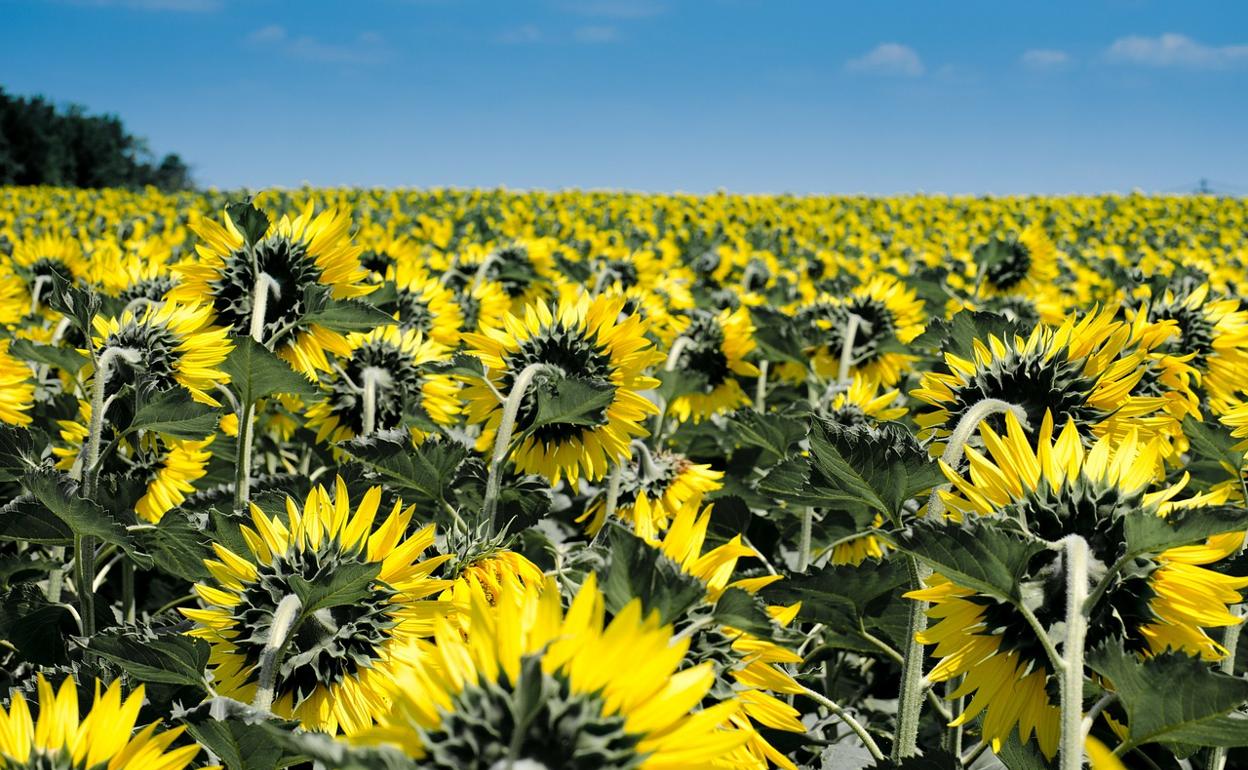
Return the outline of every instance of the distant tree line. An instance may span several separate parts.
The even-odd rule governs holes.
[[[42,97],[21,97],[9,95],[0,87],[0,185],[49,185],[83,187],[137,187],[152,185],[167,191],[193,188],[190,169],[177,154],[168,154],[158,160],[149,150],[144,139],[129,134],[120,119],[113,115],[89,115],[83,107],[75,105],[60,109]]]

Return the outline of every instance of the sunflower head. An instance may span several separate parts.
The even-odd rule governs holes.
[[[556,580],[510,593],[493,605],[480,588],[473,588],[467,636],[446,618],[438,620],[433,651],[416,651],[394,681],[392,710],[361,741],[395,744],[428,767],[461,770],[486,770],[509,758],[546,766],[609,770],[679,766],[739,765],[729,760],[749,736],[744,732],[721,726],[739,707],[730,701],[695,709],[707,697],[715,676],[708,663],[682,669],[689,641],[674,638],[671,627],[660,625],[657,615],[645,617],[636,599],[604,626],[605,603],[591,572],[565,614]]]
[[[205,218],[192,224],[203,243],[196,246],[199,259],[175,265],[174,272],[182,280],[169,294],[170,299],[210,305],[218,323],[241,337],[251,333],[254,313],[262,308],[261,340],[275,346],[280,355],[306,374],[330,369],[324,352],[346,353],[345,337],[308,319],[313,303],[365,295],[376,288],[364,282],[368,274],[359,264],[359,250],[349,238],[350,217],[345,213],[329,210],[314,216],[310,203],[297,218],[281,217],[255,243],[248,243],[227,212],[221,223]]]
[[[639,537],[650,541],[667,529],[672,519],[680,509],[689,504],[695,505],[708,493],[720,488],[723,472],[714,470],[708,465],[698,464],[681,454],[664,450],[653,451],[636,441],[634,457],[625,461],[620,476],[616,513],[619,518],[630,523]],[[606,522],[605,498],[599,495],[577,521],[585,522],[589,533],[597,533]]]
[[[974,257],[982,272],[981,292],[987,296],[1036,292],[1044,288],[1057,277],[1056,247],[1038,224],[1032,224],[1015,237],[1003,238],[994,238],[976,250]]]
[[[746,308],[713,313],[700,309],[690,312],[687,323],[673,344],[673,352],[669,357],[668,368],[698,375],[704,380],[699,391],[679,396],[669,406],[669,412],[680,420],[698,422],[712,415],[732,410],[750,401],[735,376],[758,377],[758,369],[744,359],[755,347],[753,322]]]
[[[189,765],[199,752],[198,743],[169,749],[184,731],[182,727],[161,731],[158,721],[135,733],[135,724],[144,701],[144,688],[140,686],[123,698],[120,682],[115,681],[105,689],[96,681],[93,705],[85,716],[80,713],[77,688],[72,678],[66,678],[57,691],[40,675],[37,680],[38,716],[35,720],[21,691],[14,693],[9,710],[0,709],[0,768],[7,770],[93,770],[100,768],[150,767],[165,770],[181,770]]]
[[[219,693],[250,702],[257,687],[257,667],[273,629],[275,613],[285,597],[330,586],[341,573],[375,574],[361,587],[351,603],[321,608],[301,608],[291,627],[276,679],[274,713],[300,720],[309,729],[354,731],[367,727],[386,705],[381,691],[392,674],[392,653],[395,647],[431,633],[433,617],[450,609],[428,598],[449,586],[447,582],[428,577],[447,557],[417,561],[434,540],[432,525],[410,536],[406,535],[414,510],[396,502],[389,515],[375,528],[382,488],[371,488],[352,512],[345,483],[339,478],[333,496],[322,487],[314,488],[301,508],[288,497],[284,516],[269,516],[253,504],[250,525],[241,529],[250,551],[243,556],[214,543],[216,558],[205,562],[218,585],[199,584],[194,587],[206,608],[181,610],[196,626],[190,633],[212,643],[210,661]]]
[[[515,427],[517,434],[525,436],[512,458],[522,472],[540,474],[557,483],[564,475],[574,482],[582,473],[591,480],[603,477],[609,464],[629,455],[632,437],[647,435],[642,421],[658,409],[640,393],[659,384],[645,373],[646,368],[661,358],[644,336],[644,327],[636,316],[621,317],[622,298],[583,296],[575,300],[564,297],[555,308],[542,303],[527,306],[523,316],[508,315],[502,328],[486,329],[483,333],[464,335],[467,342],[488,369],[493,388],[477,380],[466,389],[470,422],[486,424],[478,446],[483,450],[492,444],[502,417],[502,406],[496,393],[509,394],[519,375],[531,366],[542,367],[538,383],[528,390],[521,401]],[[605,406],[575,422],[554,422],[536,425],[538,399],[535,390],[542,386],[542,374],[580,381],[610,391],[611,399]]]
[[[28,413],[35,403],[35,389],[30,366],[10,353],[11,339],[0,340],[0,422],[11,425],[28,426],[33,420]]]

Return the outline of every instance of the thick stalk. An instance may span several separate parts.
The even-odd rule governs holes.
[[[376,430],[376,403],[378,387],[388,385],[391,379],[389,373],[382,368],[370,366],[365,368],[362,373],[362,393],[363,409],[362,424],[364,436],[372,435]]]
[[[252,463],[255,408],[254,402],[245,394],[240,393],[238,416],[238,439],[236,456],[234,509],[236,513],[244,513],[250,496],[250,476]],[[271,294],[280,298],[280,287],[267,273],[258,272],[253,288],[252,309],[249,332],[251,337],[257,344],[265,345],[264,330],[267,312],[267,303]]]
[[[126,555],[122,555],[122,592],[123,622],[133,624],[136,619],[135,592],[135,566]]]
[[[259,683],[252,704],[253,708],[260,711],[270,711],[274,697],[277,672],[281,656],[302,607],[300,598],[293,594],[287,594],[279,603],[274,613],[268,639],[260,657]]]
[[[923,645],[917,638],[927,627],[927,602],[912,601],[909,609],[906,642],[903,652],[902,680],[898,706],[898,724],[891,758],[898,763],[905,758],[918,755],[917,736],[924,698]],[[924,588],[924,582],[930,571],[913,556],[905,555],[908,574],[910,591]]]
[[[1083,611],[1088,592],[1088,544],[1080,535],[1069,535],[1064,540],[1066,583],[1066,638],[1063,651],[1064,663],[1061,684],[1061,709],[1062,727],[1061,750],[1061,770],[1080,770],[1083,764],[1084,750],[1082,725],[1083,711],[1084,648],[1087,630],[1087,618]]]
[[[82,633],[85,638],[89,639],[95,635],[94,585],[95,579],[95,538],[76,534],[74,538],[74,582],[79,601],[79,615]]]
[[[1233,675],[1239,639],[1243,623],[1236,623],[1224,628],[1222,644],[1228,654],[1219,662],[1219,668],[1224,674]],[[1227,759],[1227,749],[1223,747],[1216,747],[1211,750],[1209,765],[1209,770],[1224,770]],[[1242,607],[1236,609],[1233,613],[1242,617]]]
[[[850,371],[852,363],[854,346],[857,333],[862,322],[862,317],[852,312],[848,318],[845,326],[842,350],[840,355],[837,380],[839,385],[848,385],[850,381]]]
[[[487,524],[487,536],[491,536],[495,531],[498,500],[501,493],[501,481],[503,466],[508,456],[513,432],[520,407],[527,392],[535,377],[549,365],[542,363],[534,363],[525,367],[516,378],[504,403],[502,416],[496,435],[491,461],[488,472],[485,496],[483,503],[483,516]]]
[[[604,521],[611,521],[616,511],[618,504],[621,481],[624,464],[629,459],[621,457],[614,465],[609,475],[605,505]]]
[[[759,365],[759,376],[756,383],[754,404],[755,410],[761,414],[765,413],[766,401],[766,393],[769,364],[768,360],[762,360]]]
[[[799,539],[799,547],[797,569],[798,573],[804,573],[809,567],[812,546],[811,542],[813,525],[813,507],[808,506],[803,509]]]

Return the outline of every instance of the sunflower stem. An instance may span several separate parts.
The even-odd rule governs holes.
[[[813,521],[813,507],[807,505],[803,510],[801,521],[801,526],[799,538],[799,547],[797,566],[797,571],[802,574],[809,568],[810,562]]]
[[[1226,651],[1226,656],[1219,662],[1219,670],[1228,675],[1233,675],[1236,655],[1243,623],[1236,623],[1224,628],[1222,644]],[[1227,749],[1223,747],[1215,747],[1210,751],[1209,770],[1224,770],[1227,760]],[[1234,611],[1236,615],[1243,616],[1242,606]]]
[[[863,743],[876,761],[880,762],[885,760],[885,756],[874,739],[862,724],[858,721],[841,706],[817,691],[799,684],[807,696],[821,705],[851,728]]]
[[[1065,667],[1062,672],[1061,695],[1062,734],[1061,743],[1061,770],[1080,770],[1083,763],[1083,709],[1084,649],[1087,630],[1087,617],[1083,611],[1088,591],[1088,544],[1081,535],[1069,535],[1064,540],[1066,583],[1066,637],[1063,650]]]
[[[529,388],[535,377],[550,365],[543,363],[533,363],[525,367],[516,378],[504,403],[502,416],[497,432],[487,478],[485,497],[483,504],[483,517],[487,525],[487,537],[493,535],[496,530],[496,517],[499,497],[501,493],[501,481],[503,466],[509,454],[512,437],[519,410]]]
[[[1022,407],[999,399],[985,398],[975,403],[960,419],[949,438],[940,461],[955,471],[962,461],[967,443],[978,428],[982,421],[994,415],[1008,412],[1013,414],[1024,428],[1029,428],[1027,414]],[[933,488],[929,497],[926,515],[933,518],[944,513],[945,507],[943,500],[940,496],[941,491],[949,488],[951,484],[942,484]]]
[[[363,415],[362,419],[363,435],[372,435],[376,430],[376,409],[377,389],[379,385],[384,386],[389,384],[391,380],[390,374],[386,370],[379,367],[369,366],[364,369],[361,376],[362,384]]]
[[[610,521],[615,514],[618,506],[619,495],[624,464],[628,458],[622,458],[614,464],[609,476],[606,495],[604,521]]]
[[[75,534],[74,539],[74,582],[80,605],[79,618],[83,637],[89,639],[95,635],[94,593],[95,569],[95,537]]]
[[[267,304],[270,293],[280,299],[280,287],[274,279],[266,272],[259,272],[256,277],[253,290],[252,301],[252,310],[249,333],[253,340],[259,344],[264,345],[264,327],[266,322]]]
[[[917,638],[927,627],[927,602],[914,601],[910,604],[902,669],[902,680],[898,706],[898,723],[894,740],[892,759],[897,763],[906,758],[918,755],[917,745],[918,729],[924,700],[923,645]],[[909,578],[909,590],[921,590],[930,571],[914,557],[907,555],[905,559]]]
[[[301,600],[294,594],[287,594],[279,603],[274,612],[268,638],[260,657],[259,684],[251,706],[260,711],[270,711],[274,699],[277,670],[280,663],[279,659],[302,608]]]
[[[850,313],[844,330],[842,351],[840,355],[837,380],[840,385],[847,385],[850,380],[850,370],[852,362],[855,339],[862,321],[861,317],[855,313]]]
[[[39,300],[44,286],[52,282],[51,276],[47,275],[36,275],[31,290],[31,299],[29,311],[29,315],[33,315],[38,311],[39,305]]]
[[[122,567],[122,603],[123,623],[134,623],[136,619],[135,592],[135,567],[128,557],[123,556]]]
[[[754,404],[755,410],[761,414],[765,413],[766,401],[766,394],[769,364],[768,360],[762,360],[759,365],[759,376],[756,383]]]
[[[250,478],[253,450],[255,403],[245,394],[240,394],[238,416],[238,435],[235,477],[234,509],[236,513],[244,512],[250,496]],[[265,345],[264,330],[268,302],[270,294],[280,298],[280,288],[275,280],[266,272],[257,272],[252,298],[252,312],[250,322],[250,336],[258,345]]]

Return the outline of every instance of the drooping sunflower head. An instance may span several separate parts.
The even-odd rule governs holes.
[[[339,477],[333,496],[323,487],[314,488],[301,508],[288,497],[284,516],[269,516],[253,504],[250,525],[241,528],[249,553],[238,555],[217,542],[213,546],[217,558],[205,562],[217,585],[197,584],[195,589],[206,608],[181,610],[196,626],[188,633],[211,642],[210,664],[218,693],[251,702],[258,686],[258,665],[274,626],[275,613],[285,597],[330,586],[339,573],[377,571],[352,603],[298,612],[290,628],[274,691],[274,713],[299,720],[307,729],[350,732],[366,728],[386,708],[385,683],[393,677],[393,649],[432,633],[434,618],[450,609],[431,597],[450,585],[429,575],[449,557],[419,558],[434,542],[433,526],[406,535],[415,508],[396,503],[388,516],[375,527],[381,499],[381,487],[370,488],[353,512],[345,484]]]
[[[621,317],[622,298],[583,296],[575,300],[565,297],[553,308],[541,303],[527,306],[522,316],[508,315],[502,328],[488,328],[483,333],[465,334],[465,340],[487,368],[494,388],[476,380],[464,391],[469,403],[469,422],[485,424],[478,448],[483,451],[491,446],[502,419],[503,406],[496,393],[509,394],[522,372],[532,366],[539,367],[535,387],[541,387],[543,373],[584,382],[595,388],[610,390],[611,401],[587,417],[573,422],[550,422],[530,430],[537,418],[537,396],[531,387],[521,401],[515,427],[518,436],[528,433],[512,456],[521,472],[542,474],[556,484],[564,475],[573,482],[582,474],[591,481],[602,477],[610,464],[630,455],[632,438],[647,435],[642,422],[658,410],[641,392],[657,386],[657,381],[645,374],[646,368],[661,358],[646,338],[644,326],[636,316]]]
[[[11,425],[26,426],[33,420],[28,413],[34,404],[35,389],[30,366],[10,353],[11,339],[0,340],[0,422]]]
[[[1113,433],[1121,437],[1133,426],[1148,436],[1174,426],[1174,418],[1162,411],[1167,399],[1133,392],[1145,373],[1146,352],[1128,347],[1132,331],[1127,324],[1113,319],[1114,311],[1109,309],[1077,319],[1071,318],[1056,329],[1039,325],[1025,338],[1018,335],[1003,340],[991,334],[987,340],[975,340],[972,359],[946,352],[943,368],[924,373],[919,387],[910,394],[935,408],[915,417],[923,434],[947,437],[974,405],[984,399],[998,399],[1024,409],[1030,430],[1037,430],[1048,412],[1059,425],[1071,420],[1094,437]],[[1003,427],[1001,416],[993,416],[987,421],[1000,431]],[[933,444],[933,451],[943,450],[942,443]]]
[[[757,377],[758,368],[744,359],[755,347],[753,322],[747,308],[740,307],[735,310],[723,310],[716,314],[700,309],[690,312],[687,324],[673,343],[667,367],[701,376],[704,380],[700,391],[679,396],[668,407],[669,413],[681,421],[699,422],[712,415],[732,410],[750,402],[736,376]]]
[[[196,401],[215,406],[220,403],[209,394],[219,385],[229,382],[229,375],[217,368],[233,349],[227,329],[213,325],[213,309],[207,305],[187,305],[170,301],[161,303],[148,303],[138,315],[127,311],[119,318],[95,317],[96,348],[117,348],[138,352],[138,360],[129,362],[121,358],[114,359],[105,391],[113,394],[126,384],[159,392],[179,386],[185,388]]]
[[[123,699],[120,681],[115,681],[105,689],[96,681],[93,705],[84,717],[80,712],[77,688],[72,678],[66,678],[56,692],[41,674],[37,679],[38,717],[33,719],[24,694],[15,691],[8,711],[0,707],[0,767],[4,770],[90,770],[139,767],[167,770],[181,770],[189,765],[201,749],[197,743],[170,749],[171,745],[185,730],[181,727],[161,731],[159,722],[152,723],[135,734],[134,727],[145,698],[142,684]]]
[[[443,346],[426,338],[417,330],[392,325],[379,328],[367,333],[355,333],[348,336],[350,351],[320,383],[326,397],[308,409],[308,426],[316,430],[318,441],[330,440],[335,443],[363,434],[368,387],[372,389],[373,430],[395,429],[405,424],[413,425],[417,417],[424,417],[441,426],[455,422],[460,410],[458,397],[459,385],[452,377],[428,372],[428,365],[443,359],[447,351]]]
[[[1042,291],[1057,278],[1058,271],[1056,248],[1039,224],[1031,224],[1016,237],[993,239],[976,250],[974,257],[983,275],[979,288],[984,296],[995,296],[1011,294],[1027,294]]]
[[[78,239],[66,234],[45,233],[15,242],[11,258],[14,269],[25,281],[31,312],[43,306],[42,300],[52,288],[51,283],[53,273],[72,283],[85,278],[90,265],[84,254],[82,244]]]
[[[714,470],[708,465],[695,463],[683,455],[665,450],[651,451],[638,441],[634,446],[637,451],[631,459],[625,461],[620,476],[616,515],[630,524],[639,537],[648,540],[654,539],[667,529],[676,512],[686,505],[697,505],[706,494],[720,488],[723,472]],[[578,521],[584,522],[588,532],[595,534],[607,523],[605,494],[594,498]]]
[[[899,404],[899,391],[895,389],[887,390],[881,394],[879,383],[863,376],[855,376],[846,390],[836,393],[831,402],[829,418],[842,425],[851,426],[898,420],[906,415],[907,409],[904,404]]]
[[[453,275],[448,275],[448,280],[454,288],[470,290],[482,282],[497,283],[509,299],[511,312],[520,314],[527,305],[544,300],[551,294],[551,280],[558,275],[553,257],[553,244],[549,238],[508,242],[488,251],[468,250],[459,256]]]
[[[368,273],[359,265],[359,248],[352,244],[348,231],[352,220],[346,213],[328,209],[315,216],[310,204],[295,219],[285,216],[271,225],[266,234],[250,247],[228,213],[220,223],[205,217],[192,226],[203,242],[195,247],[199,258],[178,264],[173,271],[182,280],[168,295],[173,300],[211,305],[217,322],[239,336],[250,335],[257,304],[257,289],[265,293],[261,338],[297,369],[309,375],[330,369],[325,351],[346,355],[347,343],[343,335],[308,320],[308,298],[329,296],[338,299],[362,296],[376,289],[365,282]]]
[[[119,299],[126,303],[127,308],[145,303],[140,301],[158,302],[163,299],[176,282],[169,265],[170,248],[154,239],[144,242],[138,251],[120,255],[116,269],[117,275],[112,278],[117,284],[115,291]]]
[[[394,744],[432,769],[487,770],[508,759],[550,767],[609,770],[681,767],[743,766],[731,760],[749,735],[722,726],[739,707],[730,701],[697,708],[707,697],[715,677],[710,664],[681,668],[689,645],[653,615],[645,618],[636,599],[606,624],[604,600],[591,573],[565,614],[555,580],[503,596],[493,605],[479,588],[473,589],[467,639],[459,626],[444,618],[436,621],[434,651],[414,654],[395,677],[392,707],[376,729],[359,738],[365,742]],[[515,720],[516,713],[526,713],[527,720]]]
[[[485,329],[501,327],[511,308],[511,300],[499,283],[491,281],[483,281],[473,285],[466,285],[455,291],[454,299],[462,315],[461,332],[479,332]]]
[[[451,348],[458,347],[464,325],[464,315],[454,293],[433,277],[423,272],[413,271],[396,282],[396,319],[401,327],[421,332],[433,341]]]

